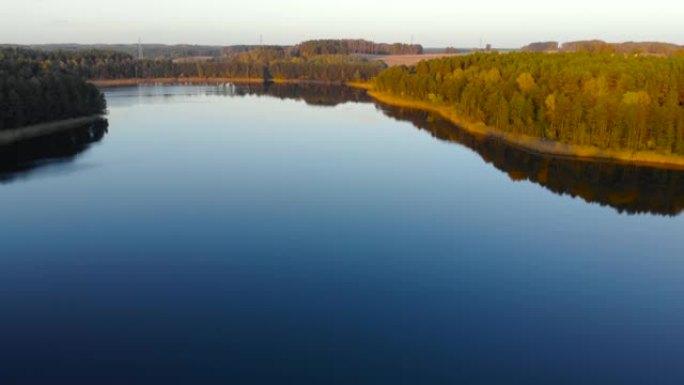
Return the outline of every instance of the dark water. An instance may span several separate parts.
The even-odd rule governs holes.
[[[348,89],[292,86],[171,86],[109,89],[109,122],[0,150],[0,384],[684,384],[684,304],[684,172],[544,158],[469,136],[429,113],[374,105],[362,92]]]

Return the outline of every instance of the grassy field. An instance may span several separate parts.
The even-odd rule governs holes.
[[[421,61],[435,59],[444,57],[448,57],[464,55],[463,53],[425,53],[427,54],[411,55],[367,55],[366,57],[370,60],[378,60],[383,62],[389,66],[407,65],[408,66],[414,65]]]

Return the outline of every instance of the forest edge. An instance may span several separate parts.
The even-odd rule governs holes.
[[[665,155],[649,151],[607,150],[589,146],[563,144],[552,140],[519,134],[507,133],[488,126],[481,122],[469,120],[460,115],[449,105],[402,98],[375,90],[372,82],[351,82],[346,84],[352,87],[365,89],[372,98],[380,103],[397,107],[410,108],[436,113],[458,127],[480,138],[494,138],[520,150],[539,155],[559,157],[590,161],[603,162],[607,161],[644,166],[674,169],[684,169],[684,156],[670,155]]]

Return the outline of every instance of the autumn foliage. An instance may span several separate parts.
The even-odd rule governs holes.
[[[664,154],[684,154],[684,58],[641,57],[606,54],[572,53],[549,54],[537,53],[513,53],[509,54],[479,54],[421,62],[415,67],[396,67],[388,69],[375,79],[378,91],[405,98],[431,102],[451,106],[461,115],[507,133],[526,135],[573,145],[590,146],[602,149],[640,151],[652,151]]]

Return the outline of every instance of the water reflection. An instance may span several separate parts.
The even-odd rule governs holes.
[[[394,107],[377,103],[377,108],[387,116],[397,120],[411,122],[415,127],[428,132],[437,139],[463,145],[478,153],[484,160],[507,174],[514,181],[531,181],[557,194],[578,197],[587,202],[611,207],[621,213],[675,216],[684,211],[684,171],[606,162],[582,161],[566,158],[550,157],[527,152],[494,139],[481,139],[465,132],[437,114],[414,109]],[[350,102],[372,102],[371,98],[363,91],[342,86],[282,84],[266,85],[242,85],[235,88],[235,95],[264,95],[287,99],[303,100],[309,104],[333,106]]]
[[[651,214],[671,216],[679,215],[684,209],[684,171],[606,162],[580,161],[572,159],[545,156],[527,152],[494,139],[481,139],[465,132],[436,114],[418,110],[377,104],[377,108],[387,116],[398,120],[411,122],[415,127],[428,132],[434,137],[441,140],[461,144],[475,151],[486,161],[507,174],[514,181],[531,181],[557,194],[578,197],[588,202],[611,207],[621,213],[634,214]],[[349,102],[373,102],[364,91],[343,87],[334,87],[322,85],[289,85],[276,84],[241,86],[236,87],[236,95],[266,95],[286,99],[303,100],[310,104],[333,106]]]
[[[621,213],[635,214],[678,215],[684,211],[684,171],[662,169],[605,162],[592,162],[550,157],[526,152],[493,139],[481,139],[464,132],[435,114],[412,109],[400,108],[377,104],[377,108],[389,117],[402,121],[407,121],[438,139],[463,145],[478,153],[486,162],[491,164],[515,181],[531,181],[557,194],[581,198],[585,201],[611,207]],[[302,101],[309,105],[331,107],[346,103],[372,103],[372,99],[362,90],[341,86],[310,84],[214,84],[208,85],[149,86],[120,88],[108,90],[107,97],[110,105],[145,103],[154,98],[169,100],[176,96],[193,97],[221,96],[230,97],[260,96]],[[19,173],[24,173],[42,165],[72,160],[92,143],[101,140],[107,129],[107,121],[102,122],[0,149],[0,181],[10,181]]]
[[[281,99],[291,99],[304,101],[307,105],[333,107],[341,104],[350,103],[369,103],[373,101],[364,90],[337,85],[305,84],[256,84],[252,85],[241,85],[236,88],[236,95],[246,95],[269,96]]]
[[[116,87],[107,89],[107,100],[109,106],[124,107],[146,103],[152,99],[163,100],[171,100],[176,97],[196,97],[219,96],[233,97],[256,96],[264,96],[292,100],[302,101],[309,105],[315,106],[332,107],[349,102],[358,103],[369,103],[373,101],[364,90],[338,85],[319,84],[313,83],[290,84],[270,83],[265,84],[261,83],[247,84],[219,83],[215,84],[195,85],[191,84],[185,85],[143,85],[135,87]]]
[[[10,182],[21,176],[45,166],[74,161],[78,156],[88,149],[90,145],[103,139],[108,129],[108,122],[105,118],[92,123],[73,127],[59,132],[4,146],[0,146],[0,182],[5,183]]]
[[[509,175],[512,180],[519,181],[527,180],[538,184],[557,194],[581,198],[587,202],[612,207],[621,213],[636,214],[644,213],[671,216],[679,215],[684,209],[684,171],[606,162],[581,161],[565,158],[549,157],[531,153],[510,146],[495,139],[480,139],[459,129],[436,114],[412,109],[378,105],[384,114],[401,121],[409,121],[419,129],[427,131],[434,137],[440,140],[462,144],[477,152],[484,160]]]

